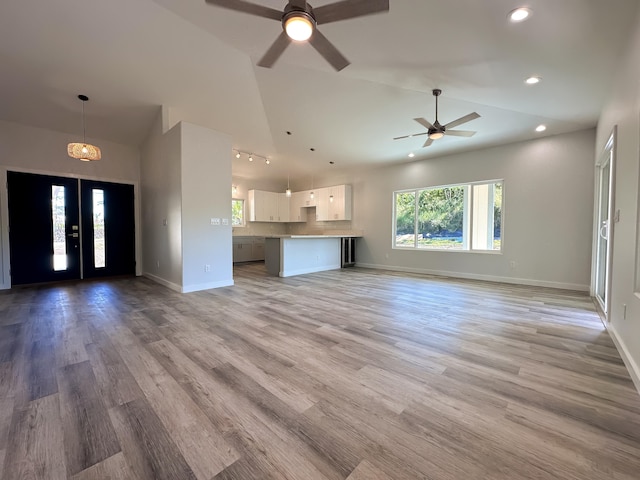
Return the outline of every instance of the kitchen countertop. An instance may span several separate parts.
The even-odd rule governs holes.
[[[265,238],[286,239],[296,239],[329,238],[352,238],[354,237],[359,238],[363,236],[359,234],[322,234],[298,235],[292,234],[294,235],[265,235]]]

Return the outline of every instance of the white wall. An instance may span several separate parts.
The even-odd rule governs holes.
[[[232,257],[231,193],[230,185],[232,181],[230,153],[232,149],[231,137],[200,126],[181,122],[182,220],[182,241],[183,275],[182,291],[187,292],[219,287],[233,284]],[[226,219],[227,225],[211,225],[211,218]],[[210,266],[207,272],[205,265]]]
[[[86,139],[102,149],[102,160],[95,162],[82,162],[67,156],[67,144],[78,140],[78,136],[39,128],[31,127],[0,120],[0,195],[0,288],[10,288],[8,217],[6,181],[6,171],[11,170],[42,174],[48,174],[69,177],[109,181],[133,184],[136,197],[136,250],[138,270],[141,262],[140,249],[140,206],[139,201],[140,157],[137,149],[99,139],[90,138]]]
[[[582,290],[589,290],[590,273],[593,191],[593,157],[595,130],[582,131],[486,149],[363,172],[353,176],[354,216],[351,228],[363,231],[365,237],[357,242],[357,265],[417,272]],[[436,251],[412,251],[392,249],[392,195],[395,190],[486,180],[504,179],[503,254]],[[510,267],[511,260],[515,262],[515,268]]]
[[[620,221],[613,224],[612,294],[610,300],[610,321],[609,330],[632,373],[636,386],[640,391],[640,272],[638,267],[640,243],[639,193],[640,105],[640,13],[636,22],[636,29],[629,42],[627,51],[622,54],[617,79],[609,99],[604,108],[598,125],[595,155],[598,159],[612,130],[617,124],[617,144],[615,148],[616,173],[615,178],[615,209],[620,209]],[[626,319],[624,312],[626,304]]]
[[[142,222],[143,238],[143,271],[145,275],[173,289],[180,291],[182,284],[182,240],[181,157],[181,125],[179,124],[163,134],[162,125],[162,116],[159,115],[142,148],[141,161]]]
[[[180,122],[164,133],[163,114],[159,113],[155,123],[143,146],[141,160],[143,227],[144,274],[156,281],[177,291],[188,292],[233,284],[231,225],[211,226],[211,218],[230,219],[231,211],[231,140],[229,136],[190,123]],[[205,265],[210,265],[210,271],[205,272]]]

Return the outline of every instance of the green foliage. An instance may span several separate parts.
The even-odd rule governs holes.
[[[415,192],[396,193],[396,233],[399,235],[410,234],[414,234],[415,230]]]
[[[244,211],[244,200],[232,200],[232,226],[244,225],[244,217],[243,219]]]
[[[418,217],[418,229],[419,233],[424,234],[438,235],[448,232],[462,232],[463,226],[464,204],[464,198],[465,188],[461,186],[457,187],[449,187],[425,190],[420,191],[418,201],[419,214]]]

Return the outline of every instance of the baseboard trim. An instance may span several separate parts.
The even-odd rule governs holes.
[[[179,285],[147,272],[143,272],[143,276],[153,281],[170,289],[179,293],[182,293],[182,287]]]
[[[457,272],[433,270],[427,269],[404,267],[362,263],[358,262],[357,267],[412,273],[431,275],[445,277],[487,281],[492,282],[543,287],[566,290],[589,292],[590,286],[578,284],[546,281],[521,278],[505,277],[486,275]]]
[[[622,359],[639,394],[640,394],[640,368],[631,356],[625,344],[619,336],[614,326],[609,322],[606,327]]]
[[[234,285],[233,279],[226,280],[215,282],[210,282],[201,284],[197,284],[185,286],[182,287],[182,293],[187,293],[218,288],[230,286]]]
[[[336,270],[341,268],[341,264],[337,264],[333,265],[329,265],[293,270],[280,271],[279,274],[280,277],[287,277],[299,275],[303,274],[314,273],[331,270]]]

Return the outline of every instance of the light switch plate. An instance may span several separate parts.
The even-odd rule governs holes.
[[[223,218],[222,221],[222,225],[228,226],[229,224],[229,219],[227,218]]]
[[[220,225],[221,221],[220,222],[220,218],[211,218],[211,222],[210,224],[215,226]]]

